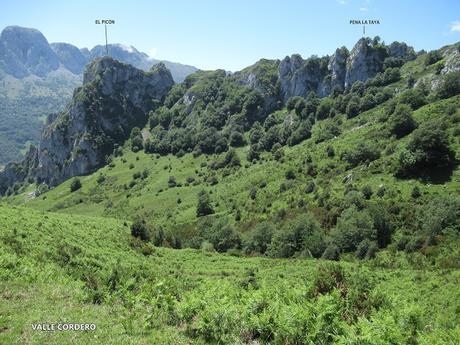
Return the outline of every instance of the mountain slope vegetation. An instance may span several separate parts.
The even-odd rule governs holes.
[[[0,341],[10,344],[83,344],[137,344],[141,342],[160,344],[192,344],[219,343],[223,344],[270,343],[302,344],[315,343],[388,343],[451,344],[460,336],[459,324],[455,322],[458,312],[459,292],[457,288],[460,277],[457,270],[439,270],[427,267],[422,255],[382,252],[377,259],[365,263],[347,262],[334,263],[316,260],[285,260],[261,258],[243,258],[200,250],[176,250],[154,247],[130,236],[129,223],[109,218],[99,218],[35,211],[29,208],[0,205],[0,224],[2,231],[0,242],[0,306],[3,311],[0,320]],[[32,332],[31,323],[52,322],[96,323],[95,332]]]
[[[378,38],[360,40],[351,52],[341,47],[330,57],[301,59],[297,54],[280,61],[263,59],[240,72],[200,71],[188,76],[183,83],[173,85],[163,65],[156,67],[163,83],[139,82],[150,75],[107,58],[95,62],[87,72],[89,82],[76,93],[71,107],[53,119],[37,148],[30,149],[26,160],[6,167],[0,175],[3,194],[0,207],[0,303],[7,312],[0,316],[0,339],[8,343],[77,343],[241,344],[453,344],[460,338],[459,318],[460,218],[460,47],[459,43],[435,51],[416,53],[404,43],[385,44]],[[81,165],[79,172],[69,171],[64,182],[53,178],[85,156],[77,139],[82,138],[94,149],[100,141],[81,133],[98,122],[102,139],[109,137],[106,118],[126,119],[138,114],[142,120],[123,127],[124,136],[106,151],[98,166]],[[30,324],[46,319],[98,324],[96,333],[31,333]],[[141,100],[130,89],[156,95]],[[53,171],[57,174],[39,175],[36,171]],[[60,155],[63,145],[71,155]],[[47,138],[60,138],[56,146]],[[139,102],[134,113],[131,102]]]
[[[162,106],[150,112],[149,124],[144,130],[133,129],[130,140],[115,150],[106,167],[80,179],[82,187],[76,190],[69,187],[75,180],[70,180],[51,190],[45,185],[31,186],[16,184],[17,191],[10,201],[45,210],[144,220],[160,235],[157,245],[198,248],[208,241],[219,251],[233,249],[279,257],[304,255],[336,258],[340,253],[355,252],[357,256],[374,256],[376,251],[391,245],[406,251],[425,250],[442,242],[442,232],[458,228],[459,201],[458,136],[460,98],[455,80],[451,86],[449,79],[459,73],[435,74],[445,66],[445,61],[427,62],[429,54],[424,54],[397,69],[390,67],[365,82],[357,82],[345,93],[337,92],[321,99],[310,92],[305,99],[296,95],[271,113],[265,106],[262,86],[255,89],[240,83],[241,74],[228,76],[222,71],[196,73],[171,89]],[[278,229],[265,238],[266,244],[257,244],[258,232],[265,232],[264,223]],[[297,218],[306,217],[313,221],[313,230],[305,227],[296,230]],[[278,64],[262,61],[263,68],[252,67],[252,71],[270,71]],[[436,204],[444,205],[446,215],[435,212]],[[315,236],[316,243],[310,246],[305,236]],[[269,76],[264,82],[268,86],[274,78]],[[219,244],[221,235],[229,240]],[[16,190],[11,186],[8,195]],[[418,72],[418,80],[411,81]]]

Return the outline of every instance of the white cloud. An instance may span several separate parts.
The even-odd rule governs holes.
[[[118,44],[119,47],[124,50],[130,53],[132,53],[136,50],[135,49],[133,46],[129,46],[121,44]]]
[[[341,5],[346,5],[347,3],[347,1],[345,0],[338,0],[338,3]]]
[[[154,47],[152,48],[148,51],[148,54],[150,58],[154,58],[156,56],[157,52],[157,48]]]
[[[460,32],[460,21],[455,21],[451,23],[450,27],[450,31],[453,32]]]
[[[368,8],[366,7],[361,7],[359,10],[363,12],[367,12],[368,10]]]

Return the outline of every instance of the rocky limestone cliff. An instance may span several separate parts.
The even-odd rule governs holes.
[[[383,69],[383,63],[385,58],[388,57],[388,50],[383,46],[373,46],[368,38],[362,38],[357,43],[352,50],[347,60],[345,83],[345,88],[350,87],[355,81],[364,81],[374,76]]]
[[[0,191],[14,182],[30,178],[53,185],[57,184],[72,176],[88,174],[104,164],[107,156],[111,154],[116,144],[123,144],[133,127],[146,125],[148,111],[153,107],[156,100],[161,102],[174,83],[170,72],[161,64],[154,66],[151,71],[145,72],[105,56],[94,61],[85,70],[83,86],[75,90],[73,98],[66,110],[51,119],[42,134],[38,148],[32,148],[23,162],[8,164],[0,175]]]
[[[373,77],[379,72],[383,70],[385,59],[390,57],[400,59],[404,61],[413,60],[416,56],[413,48],[404,43],[394,42],[388,46],[373,41],[369,38],[362,38],[356,43],[351,52],[344,47],[337,49],[333,55],[320,58],[314,56],[306,59],[297,54],[287,57],[280,62],[278,72],[281,89],[281,96],[284,102],[294,96],[299,96],[306,97],[310,91],[314,91],[320,97],[324,97],[328,95],[336,88],[343,90],[350,87],[355,81],[365,81]]]
[[[246,85],[260,93],[264,99],[264,108],[267,113],[271,112],[281,107],[280,96],[280,88],[278,72],[280,61],[278,60],[261,59],[255,64],[239,72],[237,72],[232,76],[241,84]]]
[[[341,47],[343,48],[338,48],[329,60],[328,68],[331,72],[330,85],[331,90],[337,87],[343,90],[344,84],[345,86],[346,68],[347,60],[349,56],[349,50],[345,47]]]

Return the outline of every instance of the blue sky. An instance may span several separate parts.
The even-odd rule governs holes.
[[[367,34],[371,36],[378,35],[387,43],[397,40],[407,42],[417,49],[431,50],[460,40],[460,0],[421,0],[417,1],[399,0],[326,0],[321,1],[293,0],[198,0],[190,1],[162,0],[100,1],[4,0],[0,2],[0,26],[17,25],[39,29],[50,42],[68,42],[80,47],[90,47],[104,43],[104,26],[94,25],[95,19],[113,19],[117,22],[109,28],[109,42],[130,45],[157,58],[191,64],[203,69],[223,68],[234,71],[252,64],[261,58],[283,58],[294,53],[299,53],[303,56],[332,54],[337,47],[344,45],[351,49],[354,44],[362,35],[362,27],[348,24],[350,19],[379,19],[382,24],[367,27]]]

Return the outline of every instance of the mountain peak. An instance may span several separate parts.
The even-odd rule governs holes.
[[[51,48],[48,42],[41,32],[35,29],[27,28],[16,26],[9,26],[4,29],[0,36],[0,60],[2,60],[1,66],[5,72],[18,78],[22,78],[33,73],[38,76],[43,76],[59,67],[59,60],[57,56]]]

